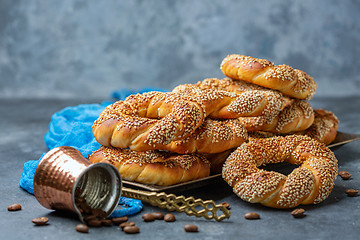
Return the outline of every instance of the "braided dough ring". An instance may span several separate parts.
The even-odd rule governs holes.
[[[245,127],[249,132],[260,131],[272,132],[280,134],[284,134],[294,132],[302,131],[308,128],[313,124],[314,120],[314,111],[309,103],[301,100],[295,100],[292,104],[287,106],[275,117],[270,118],[265,116],[253,117],[240,117],[239,120],[243,123]]]
[[[215,78],[207,78],[202,81],[200,81],[195,84],[186,84],[180,85],[174,88],[172,92],[178,92],[185,91],[189,88],[195,87],[200,89],[203,90],[221,90],[230,92],[241,93],[247,91],[261,90],[262,91],[275,91],[264,87],[244,81],[240,80],[235,80],[228,78],[219,79]],[[293,101],[293,100],[289,98],[284,96],[284,100],[285,102],[284,106],[286,106],[290,105]]]
[[[226,182],[232,187],[234,192],[243,200],[253,203],[260,203],[266,206],[277,208],[291,208],[301,204],[316,204],[321,202],[326,199],[332,190],[338,169],[337,160],[332,152],[322,144],[317,141],[306,136],[293,135],[283,137],[279,137],[252,139],[235,150],[226,161],[223,168],[222,175]],[[294,170],[287,176],[277,172],[261,170],[259,166],[266,164],[285,162],[302,165]]]
[[[119,171],[123,179],[137,182],[147,184],[164,185],[162,186],[170,185],[206,177],[210,175],[210,164],[205,157],[196,154],[186,155],[182,155],[166,152],[155,151],[137,152],[126,149],[119,149],[101,146],[99,149],[89,156],[89,160],[93,163],[100,162],[106,162],[115,166]]]
[[[292,133],[298,135],[303,135],[308,136],[328,146],[336,138],[338,126],[339,121],[335,114],[329,111],[322,109],[314,109],[315,116],[313,124],[310,127],[303,131]],[[259,132],[253,132],[249,133],[250,137],[257,138],[265,138],[272,137],[280,135],[270,132],[265,132],[261,131]]]
[[[209,153],[207,154],[219,153],[240,146],[244,142],[248,140],[248,133],[242,123],[237,119],[217,120],[206,118],[204,122],[200,127],[196,129],[194,133],[183,139],[172,142],[166,145],[158,145],[154,147],[148,144],[134,144],[129,146],[130,149],[136,151],[161,150],[165,150],[175,152],[180,154],[199,153]]]
[[[119,101],[107,107],[100,115],[93,125],[93,133],[97,141],[104,146],[111,146],[123,148],[141,149],[142,145],[146,144],[150,146],[154,149],[160,148],[174,141],[186,138],[190,135],[205,121],[205,117],[208,116],[215,118],[236,118],[242,116],[252,116],[267,115],[277,113],[283,109],[284,101],[279,93],[273,92],[251,91],[238,94],[215,90],[200,90],[197,88],[190,88],[183,92],[171,92],[167,93],[159,92],[152,92],[130,96],[124,101]]]
[[[311,76],[300,70],[298,70],[286,65],[275,65],[271,62],[264,59],[259,59],[242,55],[235,54],[231,55],[228,55],[222,62],[220,67],[223,73],[229,78],[247,81],[271,89],[278,90],[284,94],[293,98],[310,100],[316,92],[317,85]]]
[[[329,111],[322,109],[316,109],[314,110],[315,116],[314,123],[307,129],[303,131],[294,133],[300,135],[306,135],[323,143],[327,145],[334,141],[335,138],[337,134],[338,125],[339,121],[335,114]]]
[[[196,87],[204,90],[205,89],[212,89],[223,90],[233,92],[242,92],[252,90],[256,90],[271,91],[271,90],[261,86],[244,81],[240,80],[235,80],[228,78],[219,79],[217,78],[207,78],[202,81],[198,81],[197,83],[193,84],[185,84],[179,85],[173,89],[173,92],[183,91],[183,89],[186,89],[190,87]]]

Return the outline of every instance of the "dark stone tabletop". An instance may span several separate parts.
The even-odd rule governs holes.
[[[174,213],[177,220],[171,223],[160,221],[147,223],[142,221],[141,214],[159,211],[167,214],[167,211],[153,207],[145,203],[142,213],[130,217],[140,228],[140,234],[128,236],[116,226],[111,227],[91,228],[88,234],[77,233],[74,228],[79,222],[76,216],[50,210],[43,207],[38,203],[34,196],[26,192],[19,187],[19,181],[24,163],[29,160],[37,160],[47,149],[43,140],[52,114],[67,106],[73,106],[82,103],[93,103],[97,101],[73,100],[30,100],[0,100],[0,177],[1,181],[0,190],[1,195],[0,208],[1,221],[0,226],[0,233],[1,239],[119,239],[124,238],[147,239],[278,239],[358,239],[360,232],[360,197],[348,197],[344,191],[351,188],[360,189],[360,141],[349,143],[334,151],[339,163],[339,170],[349,171],[352,175],[351,179],[346,181],[338,177],[335,182],[334,190],[328,198],[322,204],[302,206],[306,211],[306,217],[299,219],[292,218],[289,210],[277,210],[245,202],[232,193],[232,189],[222,182],[207,186],[177,193],[186,196],[192,196],[206,200],[211,199],[218,203],[227,202],[231,205],[231,218],[220,222],[198,218],[181,213]],[[339,131],[360,134],[360,97],[348,97],[346,98],[316,98],[310,102],[314,108],[323,108],[333,111],[340,119]],[[37,227],[30,221],[34,218],[45,216],[50,219],[47,226]],[[186,233],[183,226],[187,224],[196,224],[199,229],[199,233]],[[262,217],[258,220],[244,220],[244,214],[248,212],[256,212]],[[8,212],[7,207],[14,203],[22,204],[22,210],[17,212]]]

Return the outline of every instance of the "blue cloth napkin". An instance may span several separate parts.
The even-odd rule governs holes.
[[[73,147],[81,152],[84,157],[88,157],[91,153],[99,148],[100,144],[95,139],[92,133],[92,124],[98,117],[100,113],[104,110],[106,106],[113,102],[104,102],[100,104],[84,104],[65,108],[52,115],[49,127],[49,131],[45,134],[44,139],[47,146],[50,149],[61,146],[68,146]],[[26,162],[23,167],[23,172],[19,184],[21,188],[34,195],[33,182],[36,169],[41,159],[46,154],[44,153],[39,160],[31,160]],[[119,204],[125,206],[123,209],[115,210],[111,216],[112,217],[118,217],[132,215],[140,212],[143,206],[140,200],[121,197]],[[151,91],[167,91],[163,89],[144,88],[139,91],[134,91],[127,89],[123,89],[113,92],[112,97],[117,100],[123,100],[131,94],[140,93]]]

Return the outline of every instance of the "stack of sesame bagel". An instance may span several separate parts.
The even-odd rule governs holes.
[[[116,166],[124,179],[147,184],[170,185],[206,177],[212,172],[221,172],[225,181],[233,188],[235,193],[244,200],[277,208],[288,208],[303,204],[319,203],[325,199],[331,192],[337,172],[337,161],[334,155],[325,145],[333,141],[337,133],[338,119],[333,113],[322,109],[313,109],[308,102],[316,92],[317,85],[311,77],[304,72],[285,65],[275,65],[269,61],[241,55],[234,54],[226,57],[221,64],[221,70],[227,78],[221,79],[209,78],[194,84],[179,85],[170,92],[149,92],[130,96],[107,107],[93,124],[93,133],[96,139],[102,146],[89,157],[91,162],[107,162]],[[287,176],[277,172],[259,169],[262,164],[286,162],[300,166]]]

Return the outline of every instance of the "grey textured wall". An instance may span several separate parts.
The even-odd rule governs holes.
[[[271,60],[278,64],[287,64],[305,71],[315,78],[319,86],[317,96],[330,96],[359,95],[360,83],[359,71],[360,67],[360,1],[337,1],[321,0],[292,1],[278,0],[271,1],[203,0],[175,0],[171,1],[151,0],[121,0],[97,1],[75,0],[55,1],[39,0],[28,1],[0,0],[0,97],[6,98],[17,97],[50,97],[69,98],[78,97],[85,98],[90,97],[107,98],[112,90],[124,87],[136,89],[149,86],[171,88],[178,84],[196,82],[208,77],[223,77],[219,67],[221,60],[229,53],[239,53]]]

